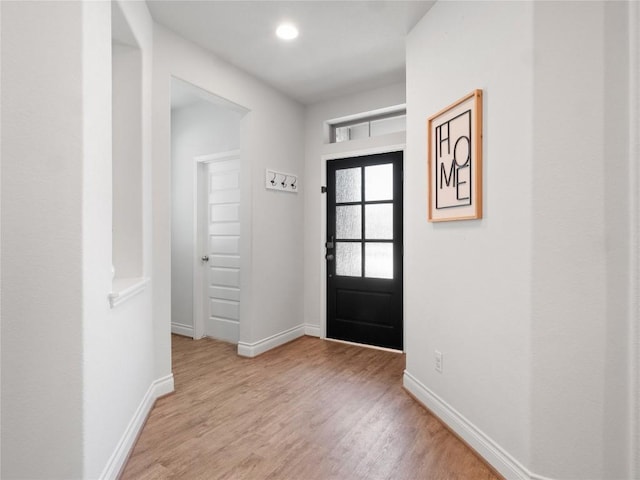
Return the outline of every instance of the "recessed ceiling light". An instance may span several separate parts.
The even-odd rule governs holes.
[[[279,25],[276,31],[276,35],[281,39],[286,40],[292,40],[298,37],[298,29],[293,25],[289,23],[284,23]]]

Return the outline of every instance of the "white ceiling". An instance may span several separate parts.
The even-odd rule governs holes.
[[[334,97],[401,81],[405,79],[405,36],[435,2],[430,0],[324,1],[236,1],[146,0],[154,20],[299,101],[308,104]],[[294,23],[300,30],[299,38],[290,42],[284,42],[275,36],[275,29],[283,21]]]

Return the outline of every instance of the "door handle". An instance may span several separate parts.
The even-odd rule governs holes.
[[[335,246],[334,243],[334,237],[332,234],[329,241],[325,243],[325,248],[327,249],[327,253],[325,255],[326,260],[329,261],[333,261],[335,257],[334,257],[333,253],[329,253],[329,250],[333,250]]]
[[[331,239],[327,242],[325,244],[326,249],[333,249],[334,247],[334,237],[333,235],[329,238]]]
[[[206,262],[210,261],[209,260],[209,256],[208,255],[204,255],[201,257],[201,261]]]

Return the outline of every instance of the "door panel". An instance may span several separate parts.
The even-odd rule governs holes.
[[[232,236],[226,236],[210,235],[210,254],[222,254],[239,255],[239,236],[234,235]]]
[[[237,269],[231,268],[220,268],[212,267],[210,270],[210,279],[211,285],[228,286],[237,288],[239,284],[239,273]],[[216,316],[216,311],[210,311],[210,316]]]
[[[237,343],[239,332],[240,266],[240,162],[238,157],[211,162],[206,165],[208,194],[206,222],[207,247],[206,254],[208,258],[205,278],[204,335],[223,340]]]
[[[233,288],[221,286],[210,286],[209,289],[209,297],[221,299],[240,301],[240,293],[237,288]]]
[[[403,348],[402,298],[402,151],[327,162],[327,337],[399,349]]]
[[[368,292],[339,289],[336,292],[336,316],[346,321],[352,321],[362,323],[369,323],[377,325],[384,325],[391,326],[390,321],[392,317],[389,307],[391,302],[390,294],[385,292]]]

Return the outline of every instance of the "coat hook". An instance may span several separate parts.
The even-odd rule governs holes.
[[[277,173],[275,172],[273,172],[273,179],[271,179],[270,184],[271,182],[272,186],[275,186]]]
[[[290,186],[291,186],[291,187],[294,191],[297,187],[296,188],[297,177],[293,177],[294,179]]]
[[[285,188],[286,188],[287,184],[287,180],[288,176],[287,175],[283,175],[283,181],[281,183],[282,187]]]

